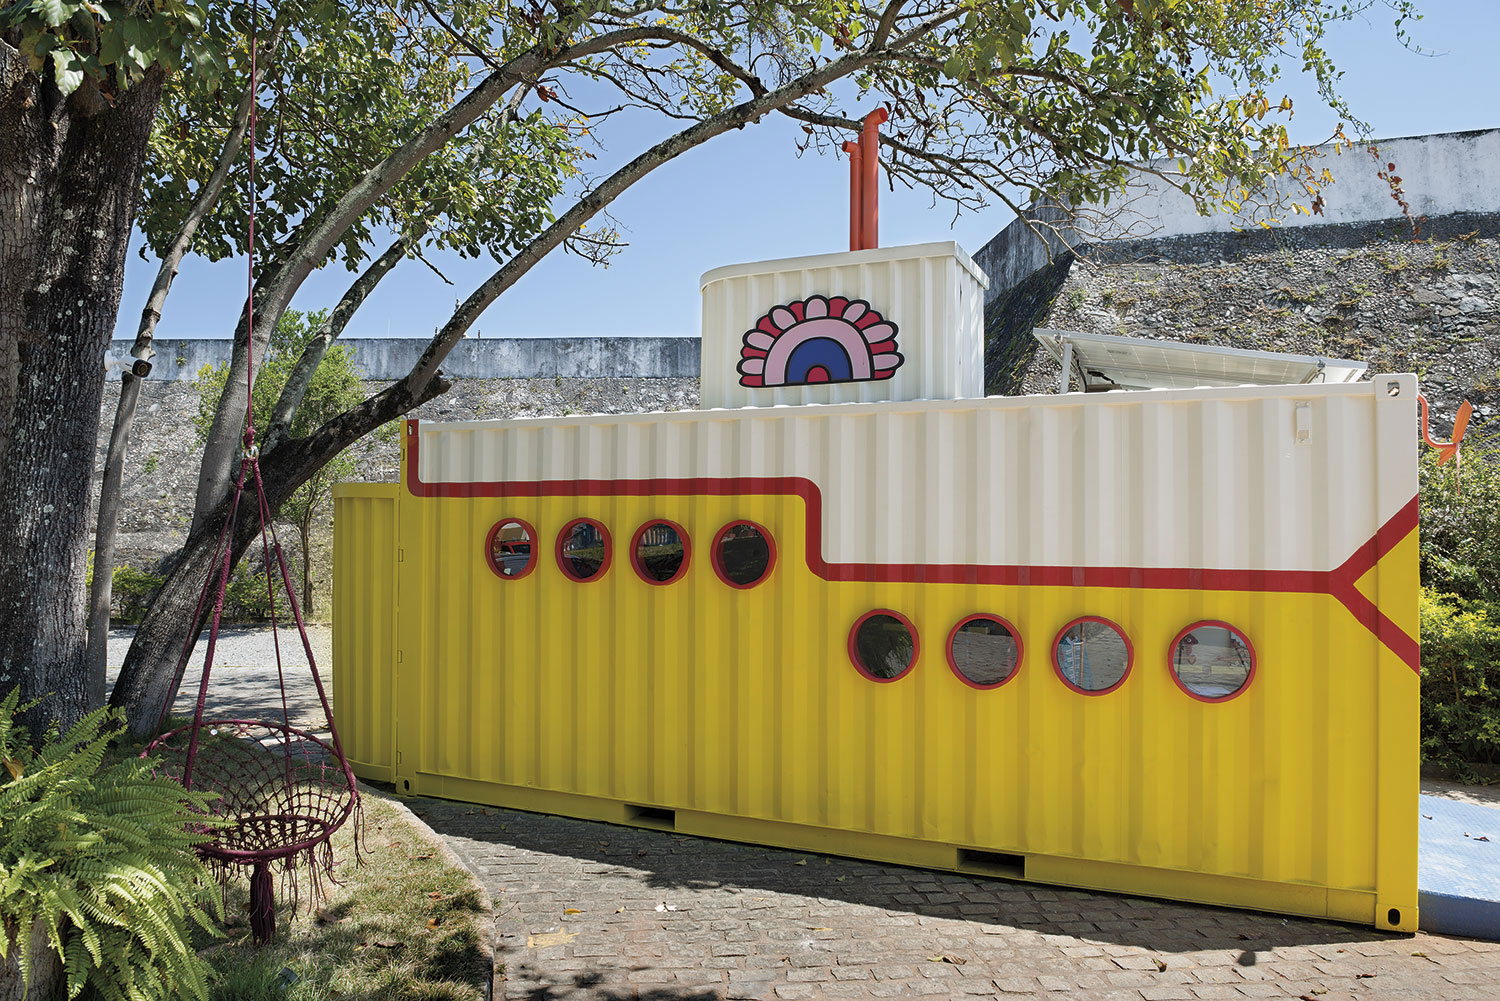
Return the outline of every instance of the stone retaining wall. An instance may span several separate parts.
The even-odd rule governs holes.
[[[451,379],[508,379],[542,377],[586,379],[617,378],[696,378],[699,370],[699,339],[695,337],[588,337],[580,338],[465,338],[459,342],[445,359],[441,370]],[[356,370],[369,381],[394,381],[406,375],[429,344],[429,338],[392,337],[388,338],[341,338],[336,342],[351,352]],[[150,381],[193,381],[202,367],[229,363],[233,342],[222,338],[157,339]],[[129,367],[132,339],[113,340],[105,362],[112,375],[122,366]]]

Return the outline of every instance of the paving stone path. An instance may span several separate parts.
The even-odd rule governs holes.
[[[531,1001],[664,1001],[924,997],[1039,997],[1160,1001],[1264,998],[1318,1001],[1500,1001],[1500,943],[1378,933],[1368,928],[931,872],[414,797],[406,802],[477,875],[495,901],[496,998]],[[225,645],[227,670],[217,675],[209,697],[214,713],[280,715],[279,695],[265,631],[243,630]],[[302,661],[288,671],[291,713],[314,727],[320,711]],[[1424,791],[1484,802],[1489,791],[1424,783]],[[313,635],[320,664],[327,664],[325,628]]]
[[[1040,996],[1151,1001],[1274,998],[1452,1001],[1500,998],[1500,944],[1424,935],[1391,935],[1353,926],[945,874],[426,799],[408,802],[481,879],[496,902],[496,997],[531,1001],[769,999]]]
[[[279,638],[283,669],[280,679],[276,667],[276,649],[270,628],[258,626],[225,626],[219,635],[207,706],[211,718],[282,719],[281,684],[285,684],[290,723],[319,733],[328,727],[296,628],[281,628]],[[187,718],[193,715],[207,644],[199,639],[173,707],[174,714]],[[331,627],[318,623],[307,627],[326,692],[332,697]],[[111,628],[108,645],[108,683],[113,685],[135,631],[133,627]]]

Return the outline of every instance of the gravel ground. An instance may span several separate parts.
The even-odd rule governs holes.
[[[220,631],[207,701],[207,713],[218,718],[280,719],[282,712],[276,668],[276,646],[270,629],[265,627],[229,627]],[[314,731],[326,730],[326,721],[296,629],[279,631],[279,635],[290,723]],[[307,629],[325,689],[332,700],[332,669],[331,626],[314,624]],[[186,679],[173,709],[180,714],[192,714],[207,645],[205,636],[195,648]],[[135,631],[128,627],[111,630],[109,640],[109,682],[113,684]]]

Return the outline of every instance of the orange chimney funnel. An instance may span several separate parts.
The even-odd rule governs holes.
[[[849,217],[849,250],[854,251],[861,249],[862,178],[861,173],[861,151],[859,142],[845,141],[841,148],[850,155],[850,194]]]
[[[889,117],[888,111],[882,107],[868,114],[864,119],[860,142],[860,161],[861,177],[860,192],[861,206],[860,235],[861,249],[875,249],[878,245],[878,203],[879,125],[887,121]]]

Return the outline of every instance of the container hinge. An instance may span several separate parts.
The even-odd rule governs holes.
[[[398,547],[397,559],[397,563],[404,562],[404,549]]]
[[[1312,437],[1312,408],[1310,403],[1303,402],[1295,404],[1295,442],[1299,445],[1307,445],[1311,443]]]

